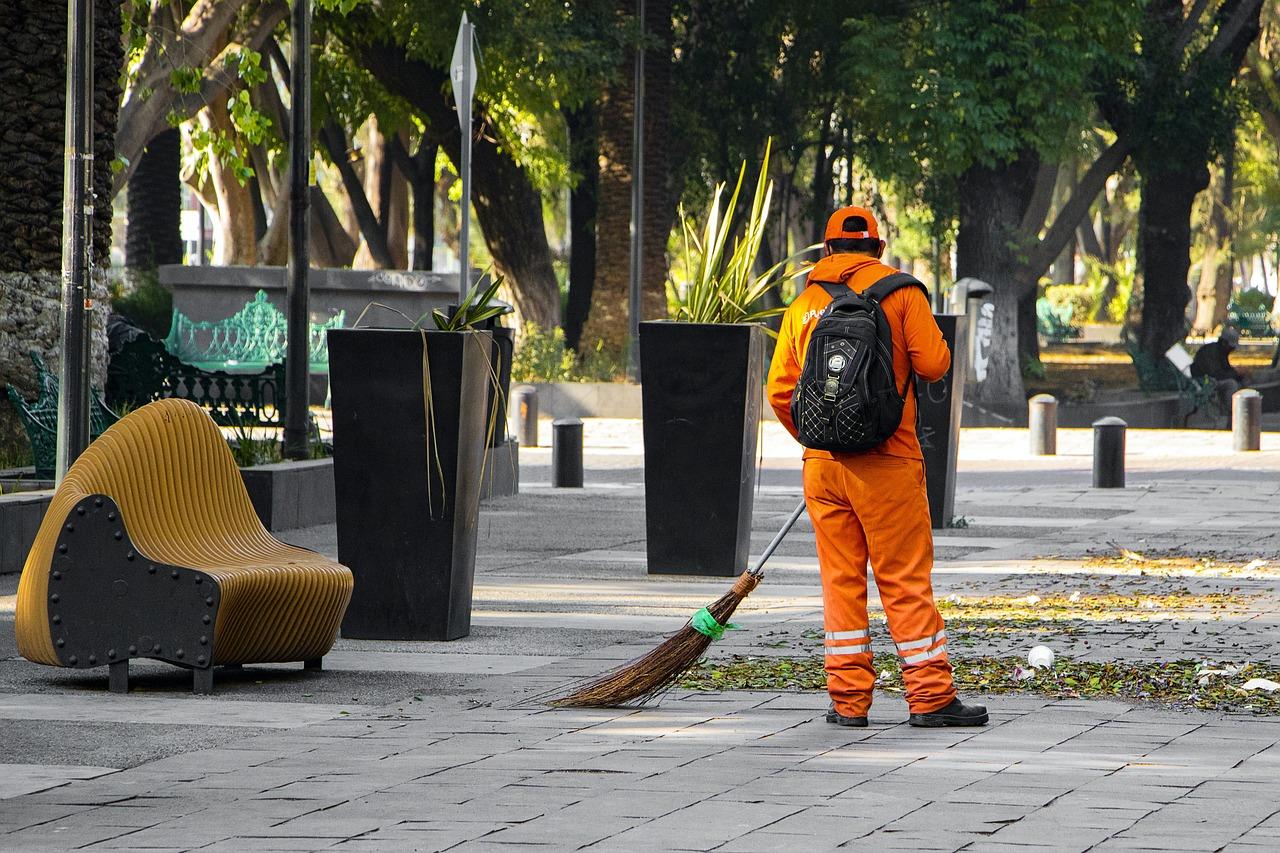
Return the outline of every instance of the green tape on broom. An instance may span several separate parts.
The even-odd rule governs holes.
[[[708,609],[704,607],[694,614],[690,624],[693,629],[709,637],[714,641],[721,639],[726,629],[736,629],[740,626],[731,623],[721,624],[710,613]]]

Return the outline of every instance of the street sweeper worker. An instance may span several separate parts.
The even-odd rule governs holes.
[[[989,720],[985,707],[963,704],[956,694],[946,650],[946,632],[932,592],[933,543],[922,453],[916,432],[915,381],[932,382],[946,375],[951,357],[920,282],[879,261],[885,249],[873,212],[857,206],[836,210],[825,226],[823,256],[783,316],[768,381],[768,398],[781,423],[804,445],[803,481],[807,510],[814,525],[823,590],[825,633],[825,666],[832,705],[825,719],[837,725],[866,727],[875,679],[867,609],[868,560],[871,566],[902,669],[912,726],[980,726]],[[807,371],[805,356],[818,352]]]

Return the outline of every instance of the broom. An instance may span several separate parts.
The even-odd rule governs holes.
[[[761,581],[765,564],[806,509],[803,499],[766,548],[753,567],[741,574],[729,592],[695,614],[685,626],[661,644],[643,656],[589,681],[575,692],[553,700],[551,704],[562,707],[612,707],[638,699],[642,705],[664,691],[670,684],[703,656],[712,641],[721,637],[728,626],[728,621],[739,605]]]

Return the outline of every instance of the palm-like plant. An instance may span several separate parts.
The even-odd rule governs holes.
[[[768,177],[771,140],[766,147],[749,213],[731,249],[728,241],[735,228],[734,218],[748,165],[743,162],[734,190],[722,212],[721,206],[726,184],[716,186],[702,227],[680,207],[682,280],[668,279],[668,287],[676,307],[674,319],[694,323],[744,323],[757,322],[783,312],[783,308],[756,309],[756,305],[769,290],[802,271],[786,272],[792,263],[809,249],[778,262],[760,274],[755,274],[754,269],[768,221],[773,186]]]

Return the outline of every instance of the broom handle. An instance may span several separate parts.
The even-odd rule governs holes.
[[[807,506],[803,498],[798,506],[792,512],[786,522],[773,538],[755,564],[748,572],[753,575],[762,576],[766,561],[770,558],[804,512]]]

